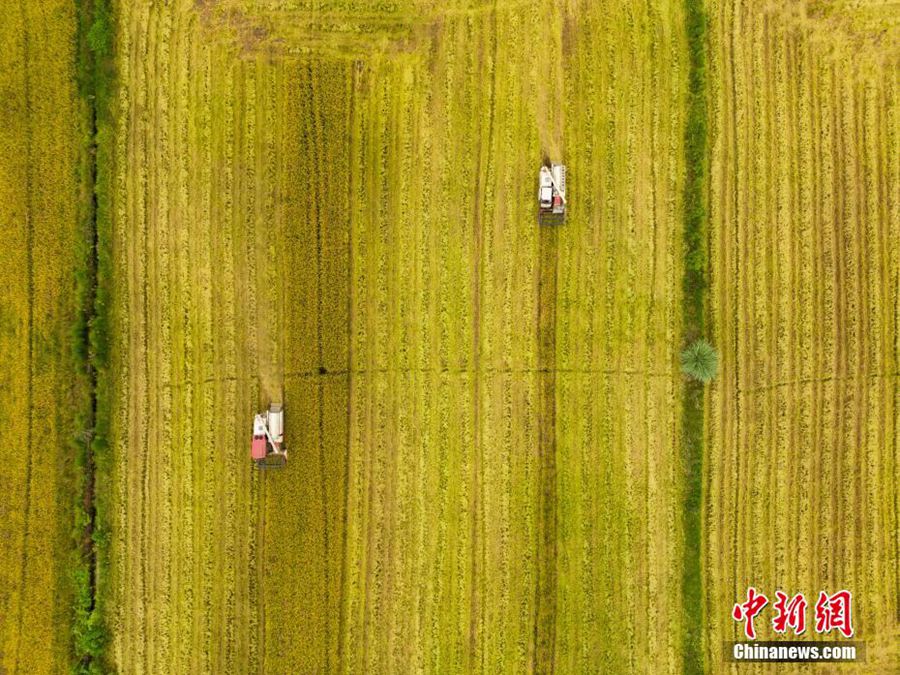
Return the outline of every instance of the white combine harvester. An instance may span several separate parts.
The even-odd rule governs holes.
[[[549,166],[545,165],[541,166],[539,173],[539,223],[544,224],[560,224],[565,221],[566,203],[566,167],[562,164],[551,163]]]
[[[251,459],[259,469],[280,468],[286,465],[287,459],[287,451],[283,447],[284,412],[282,405],[272,404],[267,411],[255,415],[253,423],[253,432],[251,444]]]

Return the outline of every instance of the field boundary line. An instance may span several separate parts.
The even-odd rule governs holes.
[[[468,368],[368,368],[331,370],[323,373],[317,370],[291,371],[283,373],[285,380],[298,379],[331,378],[401,374],[411,375],[416,374],[431,374],[441,376],[458,376],[476,374],[492,376],[497,375],[559,374],[576,375],[600,375],[650,378],[673,379],[672,373],[646,371],[630,369],[574,368],[542,368],[481,368],[476,370]],[[180,389],[189,386],[222,382],[242,383],[255,380],[253,376],[226,376],[219,378],[212,377],[201,380],[188,380],[177,383],[166,383],[160,386],[165,388]],[[896,373],[869,377],[897,377]]]

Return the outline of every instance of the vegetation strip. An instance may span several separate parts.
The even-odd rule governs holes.
[[[75,362],[86,384],[88,395],[76,418],[76,433],[72,441],[78,473],[73,538],[76,550],[72,570],[74,590],[73,623],[74,673],[104,672],[103,654],[107,639],[98,589],[105,567],[107,528],[104,520],[105,508],[97,490],[100,474],[109,470],[106,431],[108,427],[104,373],[107,363],[106,309],[109,277],[109,252],[105,250],[109,236],[108,186],[110,153],[109,142],[112,119],[109,109],[113,77],[112,52],[113,24],[109,0],[82,0],[78,5],[78,41],[77,64],[78,88],[85,105],[87,122],[83,185],[85,190],[81,263],[75,274],[78,311],[72,337]]]
[[[688,100],[684,144],[685,161],[684,210],[684,267],[682,285],[683,338],[685,346],[703,336],[705,331],[705,305],[708,282],[707,215],[705,196],[707,168],[706,33],[707,20],[702,0],[685,0],[685,16],[689,55]],[[685,385],[682,415],[682,461],[685,479],[683,502],[684,557],[682,583],[682,601],[684,616],[683,670],[687,673],[703,673],[701,549],[701,521],[704,415],[704,384],[691,378]]]

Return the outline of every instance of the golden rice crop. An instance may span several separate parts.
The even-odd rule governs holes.
[[[811,605],[820,591],[852,590],[856,637],[868,643],[867,665],[876,669],[897,664],[890,646],[896,632],[896,512],[885,497],[897,490],[896,442],[898,234],[896,100],[897,43],[871,43],[851,26],[854,11],[840,3],[819,22],[785,10],[773,13],[755,5],[738,26],[732,2],[712,4],[712,150],[711,214],[714,324],[722,357],[722,375],[711,393],[706,508],[707,659],[715,669],[722,666],[721,642],[741,634],[729,611],[752,584],[773,599],[775,590],[805,594]],[[771,622],[757,619],[761,640],[773,637]]]
[[[682,468],[679,464],[683,149],[687,55],[682,4],[574,3],[537,12],[526,3],[394,3],[225,0],[205,3],[123,5],[117,45],[121,78],[115,235],[117,270],[116,514],[113,549],[113,662],[123,671],[525,672],[554,665],[561,671],[676,671],[681,664]],[[852,168],[878,194],[896,182],[893,80],[838,72],[801,34],[754,20],[731,54],[731,7],[714,5],[713,309],[723,377],[712,391],[706,511],[707,658],[715,667],[736,580],[717,571],[728,561],[742,574],[761,568],[760,583],[815,576],[811,562],[768,540],[752,551],[746,544],[788,513],[783,485],[773,501],[758,498],[771,475],[824,476],[789,531],[832,560],[846,537],[864,532],[880,537],[886,553],[871,556],[855,542],[850,561],[823,581],[885,578],[879,598],[890,585],[890,514],[881,482],[894,461],[878,449],[890,440],[889,373],[896,369],[889,282],[896,279],[895,217],[870,190],[840,195]],[[250,416],[274,398],[286,404],[289,467],[277,475],[251,469],[247,451]],[[567,161],[572,202],[566,226],[542,230],[534,219],[534,173],[544,153]],[[820,514],[865,504],[879,513],[832,531]],[[886,630],[891,602],[859,619],[874,638]],[[796,459],[774,451],[790,441],[803,449]],[[825,494],[850,469],[856,482]],[[866,441],[851,453],[845,443],[853,434]],[[880,411],[863,416],[863,399]],[[836,141],[861,148],[845,154]]]
[[[4,495],[0,519],[0,669],[5,672],[53,672],[67,669],[70,661],[72,584],[68,574],[73,522],[74,453],[70,444],[75,431],[75,413],[85,398],[83,383],[74,376],[75,367],[70,334],[76,320],[75,273],[82,262],[80,196],[82,187],[79,177],[84,121],[75,83],[75,15],[68,2],[50,2],[39,6],[34,2],[7,9],[1,23],[0,82],[5,102],[0,117],[0,293],[0,487]]]
[[[678,607],[652,608],[650,598],[678,581],[677,480],[673,458],[677,380],[670,355],[675,339],[682,46],[679,36],[656,28],[680,24],[679,4],[645,15],[649,27],[636,28],[624,6],[609,16],[585,6],[570,14],[554,8],[549,21],[522,7],[468,13],[467,4],[441,22],[399,6],[378,20],[340,2],[316,25],[300,5],[225,2],[198,10],[202,32],[189,31],[193,9],[139,4],[122,9],[118,59],[126,81],[121,94],[117,236],[121,272],[118,353],[128,356],[119,371],[118,514],[114,547],[114,660],[123,670],[316,670],[525,670],[550,660],[578,669],[589,651],[603,652],[610,668],[627,661],[619,631],[627,632],[647,668],[674,664],[679,652],[657,634],[678,616]],[[534,170],[544,152],[561,155],[575,168],[573,187],[581,196],[565,230],[538,230],[533,211]],[[251,411],[280,395],[287,405],[289,470],[275,476],[253,474],[245,457]],[[613,39],[629,41],[635,59],[604,60]],[[636,274],[648,248],[660,269],[648,280]]]

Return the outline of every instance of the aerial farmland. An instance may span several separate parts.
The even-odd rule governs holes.
[[[900,108],[900,10],[890,2],[713,0],[523,2],[471,0],[19,0],[0,15],[0,447],[0,673],[665,673],[809,671],[809,664],[740,663],[742,649],[772,644],[831,646],[865,672],[900,671]]]

